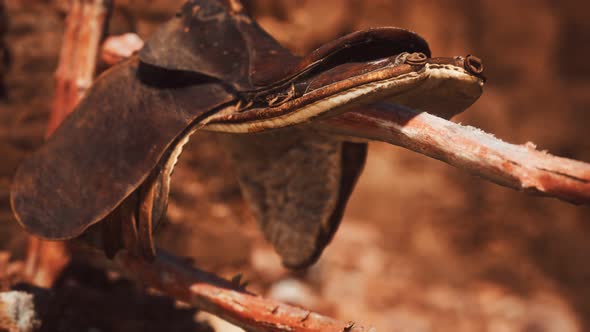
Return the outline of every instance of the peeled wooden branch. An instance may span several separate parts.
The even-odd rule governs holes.
[[[191,304],[205,311],[209,312],[249,331],[296,331],[351,332],[374,331],[374,329],[362,327],[353,323],[346,323],[303,309],[251,294],[243,290],[238,280],[230,282],[220,278],[213,274],[205,272],[189,266],[187,262],[159,250],[155,262],[148,262],[121,252],[117,257],[116,261],[123,271],[130,272],[131,276],[177,299]]]
[[[73,0],[67,17],[63,41],[60,54],[58,67],[55,74],[56,86],[54,102],[47,130],[47,137],[57,128],[65,116],[70,113],[92,83],[97,61],[100,42],[103,36],[106,16],[108,11],[108,0]]]
[[[590,204],[590,164],[574,160],[554,156],[544,151],[537,150],[534,144],[516,145],[507,143],[474,127],[460,125],[426,113],[421,113],[402,106],[383,103],[368,106],[361,111],[349,112],[323,121],[316,126],[320,129],[342,135],[366,138],[385,142],[403,147],[439,160],[501,185],[517,190],[553,197],[576,204]]]

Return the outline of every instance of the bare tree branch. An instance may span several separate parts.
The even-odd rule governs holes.
[[[285,304],[258,296],[245,291],[238,280],[230,281],[225,280],[213,274],[190,267],[186,260],[182,260],[159,249],[154,262],[147,262],[123,252],[119,253],[116,259],[116,263],[124,272],[131,273],[131,277],[139,280],[177,299],[188,303],[222,318],[249,331],[293,331],[310,332],[314,331],[335,332],[354,332],[373,331],[375,330],[351,323],[341,322],[305,309]]]
[[[474,127],[460,125],[426,113],[421,113],[402,106],[382,103],[368,106],[361,111],[350,112],[322,121],[317,125],[318,129],[346,136],[352,136],[381,141],[400,146],[442,161],[461,169],[501,185],[517,190],[553,197],[576,204],[590,204],[590,164],[574,160],[554,156],[544,151],[537,150],[534,144],[516,145],[507,143]]]

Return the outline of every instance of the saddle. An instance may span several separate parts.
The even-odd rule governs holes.
[[[234,161],[243,194],[267,239],[273,244],[287,267],[303,268],[316,261],[337,230],[347,202],[365,162],[367,147],[365,142],[351,141],[319,131],[305,124],[320,118],[333,116],[364,103],[390,99],[408,106],[435,112],[459,112],[472,104],[481,94],[483,68],[478,60],[470,57],[432,58],[427,42],[413,32],[397,28],[377,28],[353,33],[328,43],[304,57],[295,56],[277,42],[232,1],[210,0],[189,0],[176,16],[154,33],[137,55],[103,73],[74,110],[41,148],[23,162],[17,170],[11,191],[11,205],[18,222],[30,232],[45,239],[64,240],[80,237],[103,249],[110,258],[123,248],[149,259],[156,255],[153,233],[166,211],[171,175],[184,145],[196,130],[218,131],[224,148]]]

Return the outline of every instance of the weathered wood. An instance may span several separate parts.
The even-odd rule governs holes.
[[[186,261],[168,254],[162,250],[158,250],[158,254],[154,262],[149,262],[139,259],[122,252],[117,256],[116,261],[120,268],[131,276],[177,299],[188,303],[222,318],[249,331],[282,331],[305,332],[321,331],[326,332],[341,332],[346,331],[353,332],[374,331],[374,329],[365,327],[351,322],[342,322],[302,308],[292,306],[251,294],[243,290],[239,280],[229,281],[190,266]]]
[[[67,16],[63,42],[61,48],[58,67],[55,74],[56,84],[54,102],[46,134],[49,137],[65,117],[70,113],[92,83],[98,57],[100,43],[103,37],[105,22],[109,6],[107,0],[73,0]]]
[[[337,117],[327,119],[316,125],[318,129],[342,135],[381,141],[400,146],[442,161],[473,174],[503,186],[533,194],[538,194],[552,197],[575,204],[590,204],[590,164],[579,161],[554,156],[545,151],[538,151],[534,144],[516,145],[505,142],[477,128],[457,124],[427,113],[419,112],[402,106],[390,104],[375,104],[358,111],[345,113]]]

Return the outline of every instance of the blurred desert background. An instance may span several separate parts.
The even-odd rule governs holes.
[[[191,141],[175,171],[167,220],[158,235],[158,244],[184,256],[193,256],[197,265],[229,278],[239,271],[251,282],[250,290],[348,321],[356,321],[388,331],[590,331],[590,208],[527,195],[494,185],[440,162],[400,148],[382,144],[371,144],[367,165],[348,206],[340,229],[319,262],[310,271],[293,273],[283,269],[277,256],[263,239],[242,201],[230,166],[212,138],[198,133]],[[590,162],[590,6],[582,1],[401,0],[250,0],[243,3],[267,31],[297,54],[304,54],[327,41],[356,30],[380,26],[398,26],[416,31],[429,41],[434,56],[476,55],[484,61],[488,81],[480,101],[453,121],[476,126],[514,144],[530,141],[557,155]],[[68,5],[68,0],[5,0],[0,21],[0,120],[0,250],[12,253],[13,259],[23,258],[26,236],[13,219],[9,205],[9,184],[19,161],[41,144],[54,92],[54,78]],[[201,325],[191,323],[193,312],[167,303],[158,305],[126,295],[115,302],[136,312],[127,316],[123,309],[110,319],[101,319],[94,310],[108,310],[105,305],[97,309],[85,308],[93,319],[57,323],[55,331],[156,331],[160,330],[205,331]],[[137,32],[143,39],[178,10],[183,0],[117,0],[108,33]],[[101,283],[87,305],[94,306],[121,294],[121,287]],[[64,317],[74,316],[75,310],[69,308]],[[80,287],[66,283],[62,287]]]

